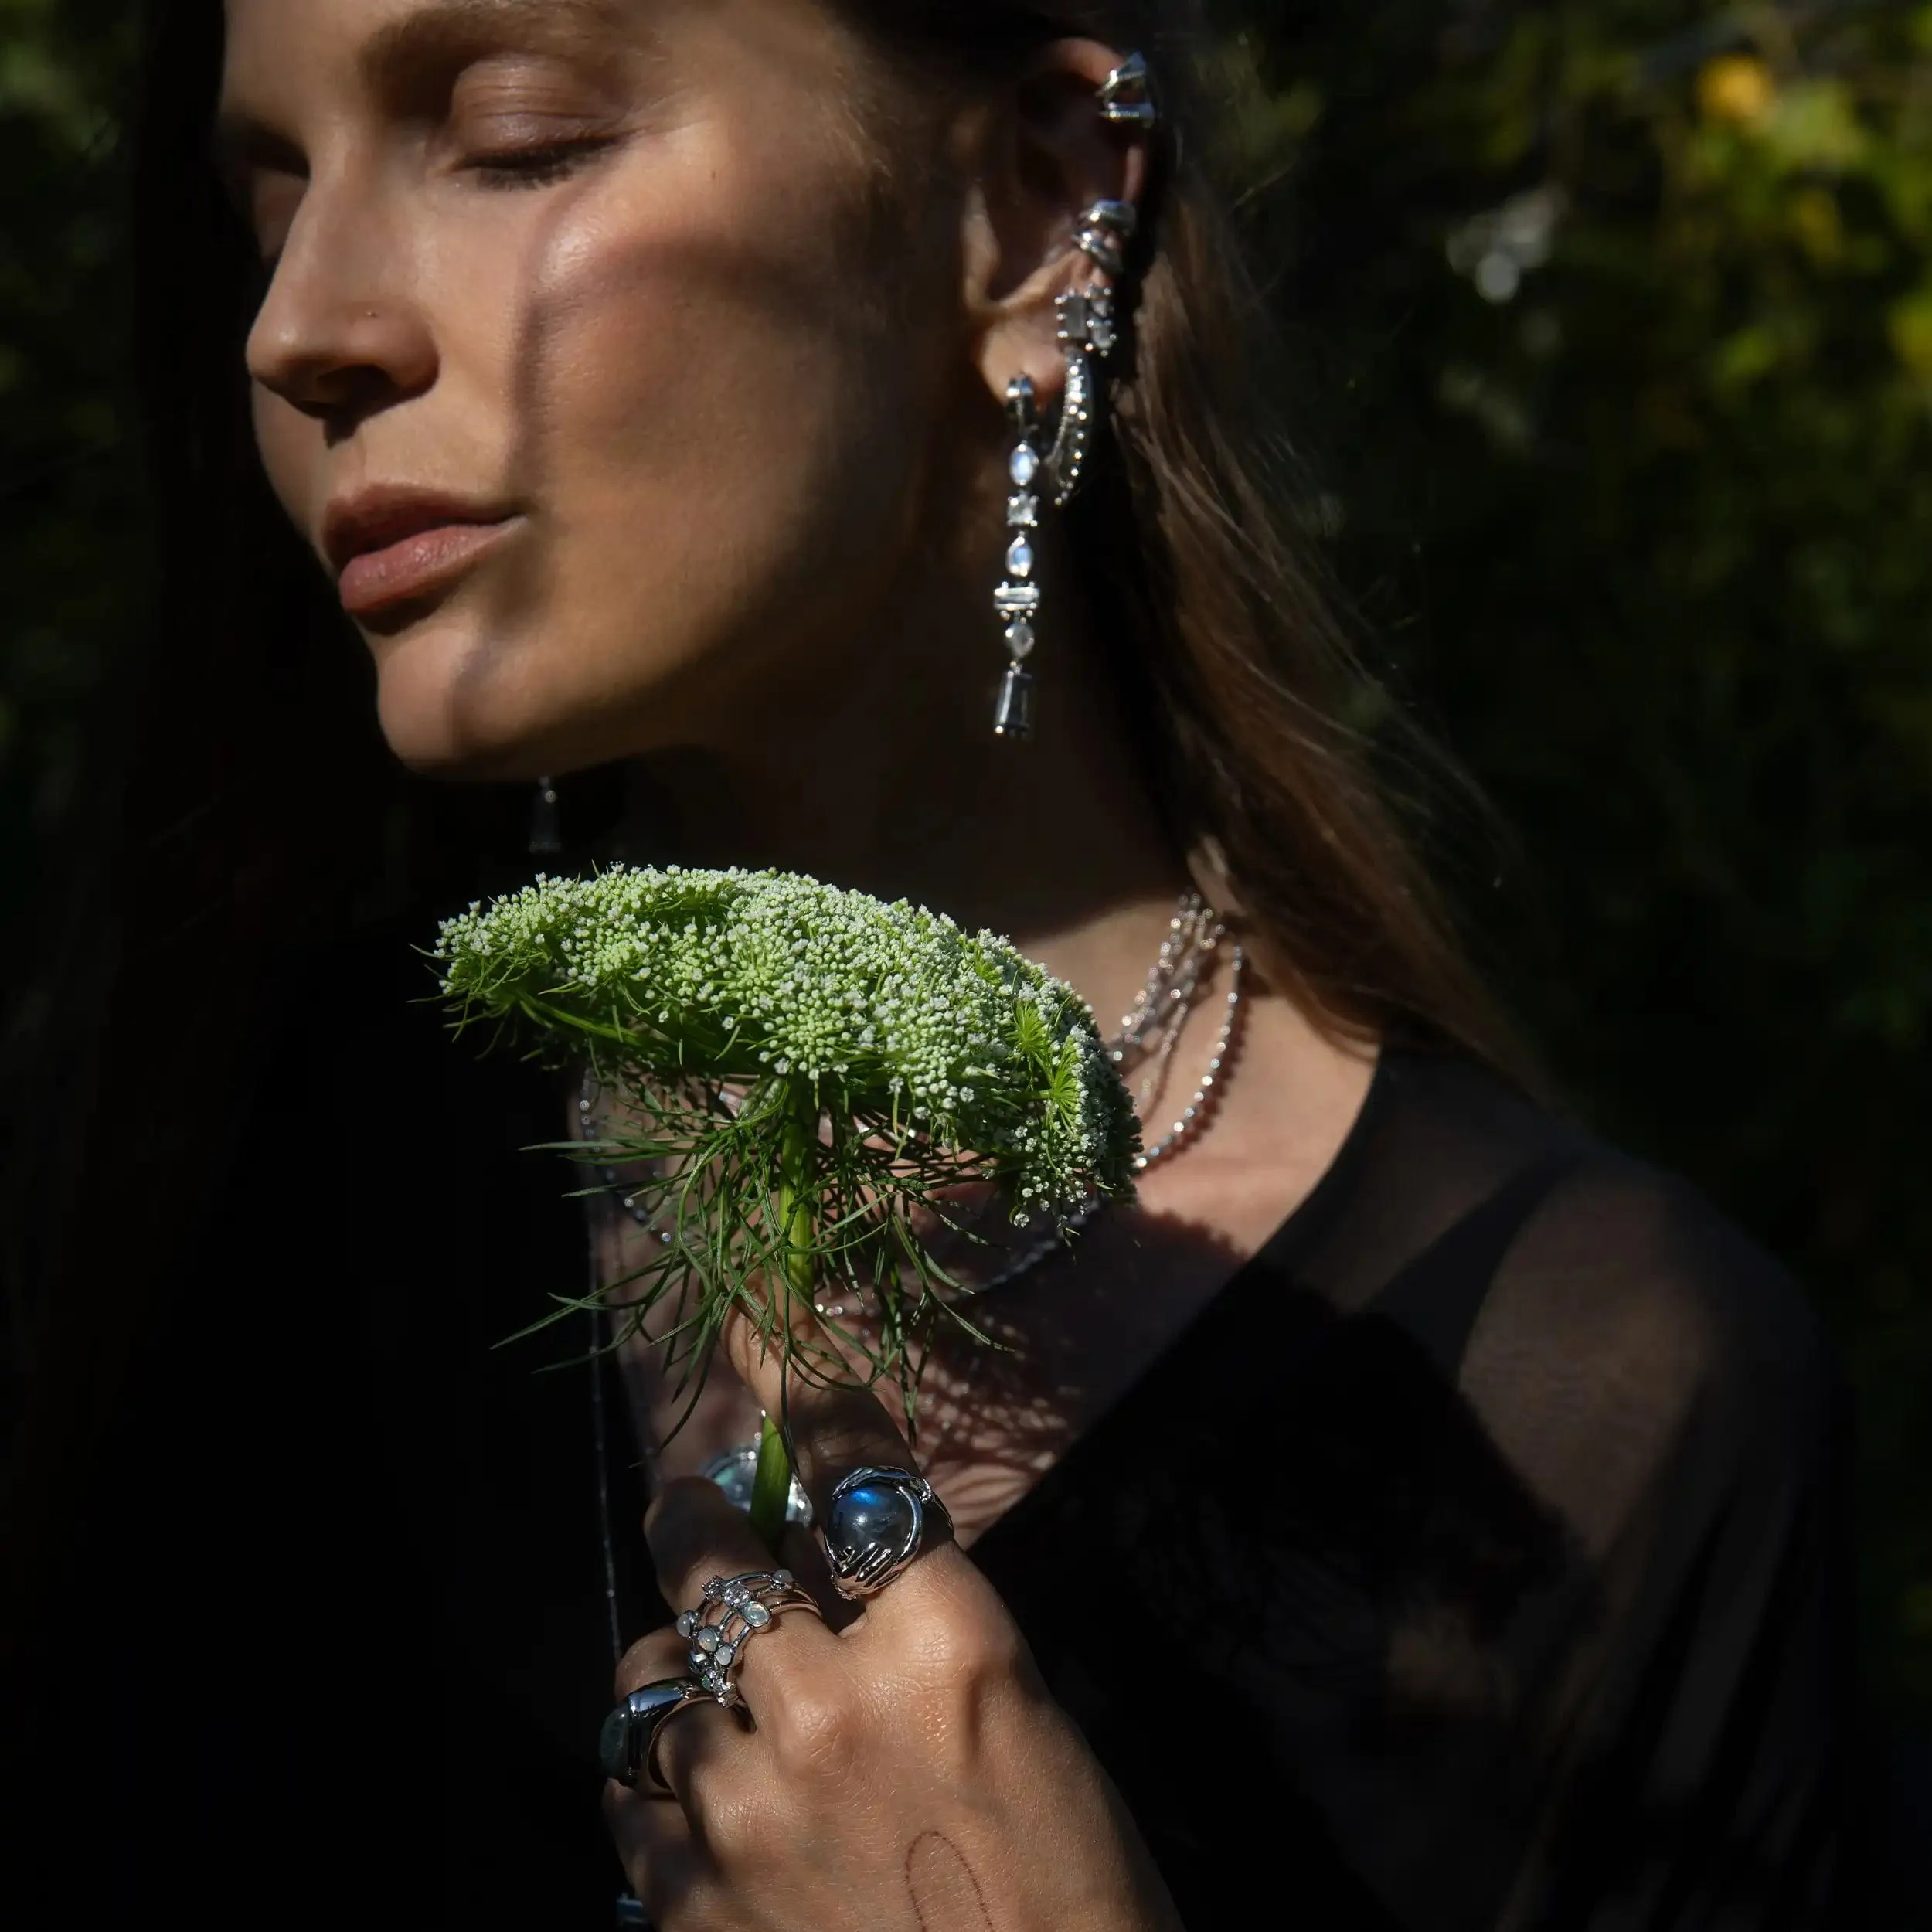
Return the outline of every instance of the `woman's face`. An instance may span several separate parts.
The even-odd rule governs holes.
[[[420,767],[512,777],[708,739],[727,730],[755,679],[767,692],[825,670],[896,597],[930,502],[936,427],[971,377],[958,325],[959,202],[923,195],[917,230],[891,206],[855,116],[869,56],[811,0],[229,0],[223,148],[274,274],[247,346],[258,437],[275,491],[328,570],[376,660],[383,728],[400,756]]]

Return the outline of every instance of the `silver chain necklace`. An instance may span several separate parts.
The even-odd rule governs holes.
[[[1134,1010],[1123,1018],[1121,1031],[1106,1044],[1117,1065],[1137,1053],[1152,1057],[1155,1063],[1141,1086],[1143,1104],[1156,1090],[1198,995],[1202,975],[1226,935],[1225,923],[1206,910],[1198,895],[1190,895],[1174,918],[1168,944]],[[1240,1010],[1245,956],[1238,940],[1231,944],[1230,981],[1222,1023],[1212,1056],[1196,1088],[1165,1136],[1135,1157],[1136,1175],[1171,1156],[1185,1139],[1200,1128],[1218,1096]],[[961,1291],[957,1300],[976,1300],[1010,1284],[1063,1247],[1094,1218],[1105,1204],[1103,1196],[1090,1196],[983,1283]],[[1208,922],[1206,938],[1187,951],[1185,963],[1170,980],[1162,978],[1169,947],[1185,921],[1204,917]],[[1158,1048],[1145,1046],[1149,1027],[1158,1027]]]
[[[1158,1090],[1184,1026],[1211,979],[1220,947],[1228,938],[1226,923],[1196,892],[1182,894],[1146,982],[1104,1048],[1122,1073],[1145,1069],[1137,1099],[1143,1110]],[[1244,954],[1239,941],[1230,941],[1230,985],[1221,1026],[1212,1056],[1194,1092],[1165,1136],[1134,1158],[1137,1176],[1167,1158],[1204,1124],[1220,1090],[1241,1007]],[[1060,1250],[1100,1213],[1105,1199],[1092,1196],[1026,1246],[986,1281],[939,1298],[947,1305],[977,1300],[1010,1285]],[[835,1320],[856,1312],[842,1303],[816,1304],[818,1313]]]

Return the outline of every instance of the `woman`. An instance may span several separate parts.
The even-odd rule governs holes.
[[[606,1810],[630,1885],[659,1927],[1209,1927],[1249,1915],[1326,1928],[1831,1923],[1837,1709],[1832,1383],[1796,1291],[1703,1205],[1528,1101],[1346,723],[1364,689],[1299,558],[1260,402],[1255,318],[1199,167],[1203,128],[1185,94],[1191,9],[1142,0],[228,0],[217,151],[267,270],[245,345],[256,437],[270,485],[369,647],[386,743],[417,771],[525,781],[627,760],[633,803],[612,849],[801,869],[1003,930],[1111,1016],[1152,978],[1164,1010],[1124,1043],[1154,1149],[1136,1207],[1094,1216],[1073,1250],[962,1250],[1007,1355],[943,1351],[930,1372],[919,1455],[952,1519],[852,1621],[781,1614],[744,1641],[732,1678],[756,1728],[699,1705],[665,1719],[634,1784],[607,1786]],[[468,1644],[454,1748],[352,1750],[319,1696],[298,1766],[387,1791],[390,1855],[408,1859],[410,1780],[441,1770],[461,1923],[512,1920],[489,1874],[543,1834],[494,1729],[521,1664]],[[770,1560],[702,1467],[751,1433],[776,1372],[740,1342],[684,1433],[648,1355],[628,1365],[655,1489],[645,1535],[668,1607]],[[842,1475],[911,1455],[883,1408],[850,1390],[795,1410],[803,1478],[821,1521]],[[628,1651],[621,1691],[682,1675],[688,1639],[660,1629]],[[643,1240],[611,1196],[594,1214],[604,1279]],[[476,1594],[543,1595],[530,1552],[505,1549]],[[1063,420],[1089,381],[1093,424],[1082,464]]]

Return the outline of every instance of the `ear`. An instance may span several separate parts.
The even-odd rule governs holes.
[[[1056,396],[1064,386],[1064,365],[1056,341],[1054,301],[1090,272],[1087,260],[1073,245],[1080,215],[1094,200],[1107,199],[1138,204],[1146,187],[1150,161],[1144,131],[1107,123],[1100,114],[1097,92],[1123,57],[1119,51],[1090,39],[1066,38],[1041,48],[1005,89],[985,121],[978,191],[968,200],[964,252],[966,305],[978,366],[993,396],[1003,400],[1010,379],[1025,373],[1043,399]]]

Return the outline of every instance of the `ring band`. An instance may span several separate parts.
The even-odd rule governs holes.
[[[657,1735],[670,1716],[706,1694],[686,1678],[655,1681],[634,1691],[606,1718],[600,1738],[599,1757],[606,1776],[628,1788],[635,1788],[640,1771],[653,1762]]]
[[[852,1471],[834,1487],[824,1528],[827,1556],[833,1585],[847,1598],[859,1599],[873,1595],[896,1579],[920,1554],[930,1518],[950,1534],[951,1518],[929,1482],[915,1471],[898,1467],[867,1467]]]
[[[726,1709],[743,1703],[733,1672],[740,1653],[750,1640],[789,1609],[805,1609],[820,1615],[818,1605],[787,1570],[712,1577],[704,1584],[701,1604],[678,1616],[675,1628],[690,1644],[688,1658],[695,1685]]]

